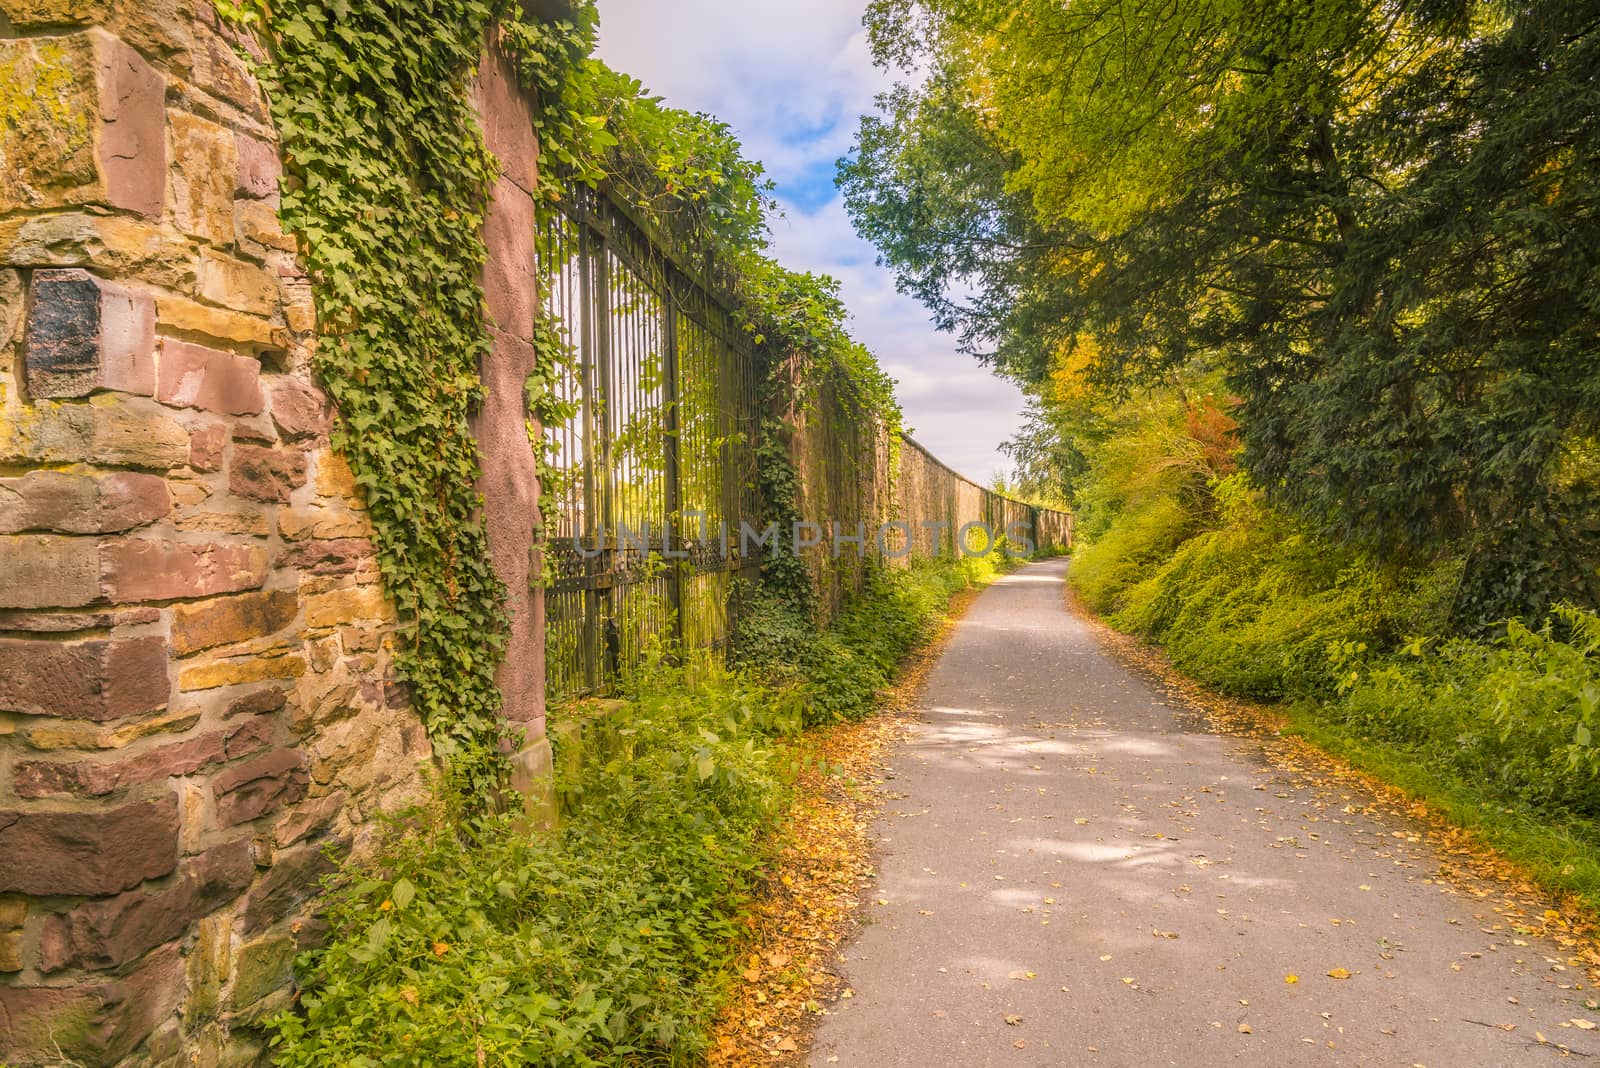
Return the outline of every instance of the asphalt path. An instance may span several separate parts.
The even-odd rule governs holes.
[[[1586,1007],[1597,993],[1557,944],[1517,932],[1489,907],[1488,891],[1439,877],[1441,857],[1405,818],[1374,811],[1359,789],[1272,766],[1259,743],[1211,732],[1204,719],[1111,656],[1062,599],[1065,559],[1026,566],[985,590],[958,624],[920,696],[921,718],[893,756],[888,801],[874,828],[881,852],[858,930],[837,965],[848,986],[820,1024],[809,1059],[816,1066],[1261,1065],[1533,1065],[1600,1056],[1600,1013]]]

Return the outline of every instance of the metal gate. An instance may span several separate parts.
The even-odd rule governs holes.
[[[577,414],[545,435],[561,479],[546,488],[547,547],[546,638],[547,688],[556,697],[604,690],[621,667],[637,661],[654,638],[667,637],[689,648],[725,647],[733,622],[733,579],[757,575],[760,561],[739,556],[740,521],[758,528],[754,449],[759,427],[759,374],[753,348],[738,324],[731,300],[690,269],[610,196],[579,184],[543,222],[540,286],[544,308],[562,332],[574,357],[560,387]]]

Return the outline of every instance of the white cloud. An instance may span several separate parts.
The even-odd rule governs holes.
[[[887,84],[884,75],[872,66],[861,21],[864,0],[680,0],[600,0],[601,28],[599,55],[611,65],[636,77],[673,106],[711,113],[732,125],[751,156],[762,161],[776,181],[786,217],[774,223],[774,253],[788,267],[830,274],[840,280],[854,335],[868,346],[894,379],[909,429],[947,464],[981,482],[1009,466],[996,447],[1018,428],[1023,401],[1018,389],[956,351],[953,338],[934,329],[920,304],[896,292],[890,272],[875,265],[875,251],[853,233],[839,197],[819,195],[816,174],[849,149],[858,115],[871,109],[873,95]]]

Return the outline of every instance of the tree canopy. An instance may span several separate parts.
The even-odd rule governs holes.
[[[1034,388],[1041,404],[1018,449],[1068,472],[1073,450],[1040,431],[1064,418],[1052,380],[1073,376],[1098,397],[1217,374],[1235,398],[1244,469],[1271,498],[1343,537],[1404,560],[1456,551],[1469,562],[1457,606],[1461,623],[1538,610],[1555,599],[1600,602],[1600,106],[1600,3],[1537,0],[1516,4],[1467,0],[1173,0],[875,0],[866,21],[877,60],[905,75],[863,124],[840,178],[853,219],[910,291],[973,353]]]

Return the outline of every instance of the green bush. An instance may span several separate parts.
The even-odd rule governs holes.
[[[1490,642],[1455,639],[1431,648],[1419,639],[1402,655],[1353,668],[1343,682],[1343,694],[1318,709],[1318,717],[1365,739],[1382,742],[1477,785],[1486,796],[1533,811],[1600,819],[1600,749],[1595,738],[1600,726],[1600,615],[1561,607],[1537,631],[1513,620],[1500,639]]]

